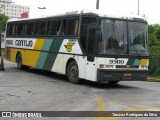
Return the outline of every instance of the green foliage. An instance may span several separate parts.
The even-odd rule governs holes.
[[[148,41],[149,45],[149,50],[150,62],[149,67],[150,75],[155,76],[160,76],[160,26],[159,24],[155,24],[153,25],[149,25],[148,30],[149,43]]]
[[[3,14],[0,14],[0,33],[3,31],[5,31],[6,23],[8,19],[8,17]]]

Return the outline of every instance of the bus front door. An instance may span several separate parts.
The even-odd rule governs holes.
[[[96,44],[96,28],[94,27],[88,27],[87,32],[87,47],[86,45],[87,49],[86,47],[87,52],[86,67],[86,79],[89,80],[95,81],[96,79],[96,62],[95,58],[96,48],[95,50],[96,46],[95,48]]]

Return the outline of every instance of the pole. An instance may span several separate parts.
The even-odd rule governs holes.
[[[45,7],[39,7],[37,8],[41,10],[41,16],[43,16],[43,10],[47,8]]]
[[[138,1],[138,16],[139,14],[139,0]]]
[[[96,9],[99,9],[99,0],[97,0],[96,7]]]

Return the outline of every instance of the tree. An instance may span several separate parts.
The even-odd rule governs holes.
[[[149,25],[148,30],[148,34],[149,40],[148,44],[149,42],[149,50],[150,62],[149,67],[150,75],[160,75],[160,26],[159,24],[155,24],[153,25]]]
[[[2,31],[5,31],[6,23],[8,19],[8,17],[3,14],[0,14],[0,57],[1,55],[1,35]]]
[[[3,31],[5,31],[6,23],[8,19],[8,17],[3,14],[0,14],[0,33]]]

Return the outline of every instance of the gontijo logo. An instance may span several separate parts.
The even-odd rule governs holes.
[[[72,51],[72,48],[75,43],[71,42],[68,42],[67,45],[63,45],[65,46],[67,51],[70,52]]]

